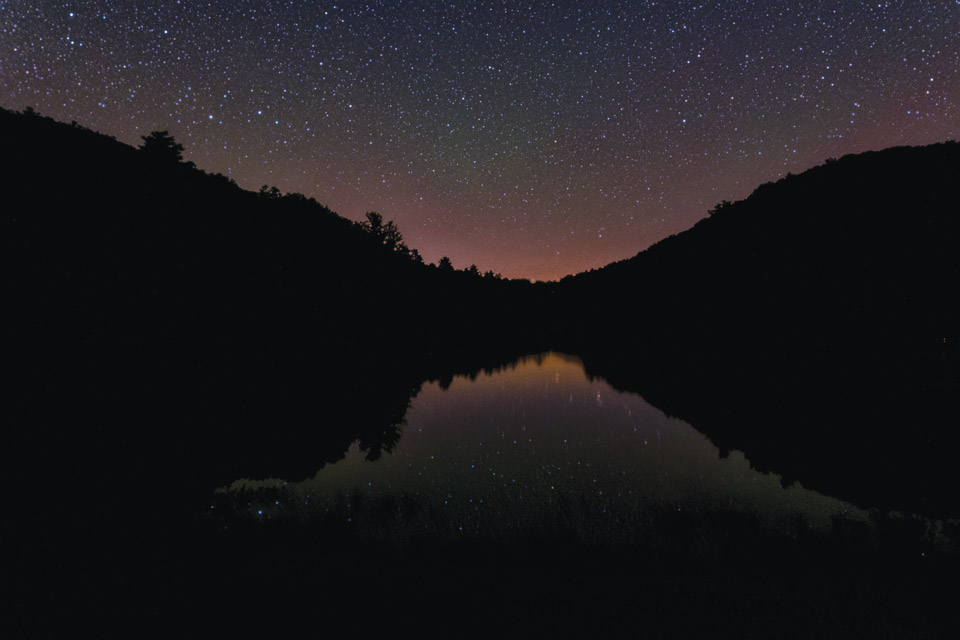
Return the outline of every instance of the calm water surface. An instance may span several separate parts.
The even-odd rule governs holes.
[[[578,359],[549,352],[528,358],[490,374],[455,378],[446,390],[436,383],[426,383],[411,403],[400,443],[373,463],[354,444],[342,461],[322,467],[313,478],[295,484],[278,479],[243,479],[219,490],[216,508],[246,520],[270,522],[328,522],[351,528],[363,538],[399,540],[432,538],[505,539],[535,535],[604,543],[647,541],[653,544],[674,534],[680,526],[688,543],[713,547],[717,540],[749,528],[752,534],[788,538],[803,533],[835,530],[839,525],[864,531],[870,518],[866,511],[795,485],[783,487],[779,476],[755,472],[739,451],[724,457],[708,439],[685,422],[669,417],[634,394],[617,392],[602,380],[589,380]]]

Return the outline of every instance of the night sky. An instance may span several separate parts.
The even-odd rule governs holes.
[[[167,129],[186,146],[185,156],[207,171],[229,174],[245,189],[267,184],[307,194],[353,220],[374,209],[397,222],[408,243],[431,263],[448,254],[458,269],[474,264],[510,277],[552,279],[627,257],[697,222],[717,201],[743,198],[760,184],[847,153],[958,138],[960,123],[960,1],[948,0],[886,2],[791,0],[696,2],[449,2],[75,1],[0,0],[0,105],[17,110],[31,105],[44,115],[90,127],[132,144],[153,129]]]

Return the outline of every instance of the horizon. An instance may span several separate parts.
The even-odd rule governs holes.
[[[0,105],[18,110],[28,106],[59,121],[74,121],[134,146],[151,130],[166,129],[186,147],[185,158],[204,170],[226,174],[251,191],[264,184],[311,197],[351,220],[375,210],[397,223],[407,243],[434,264],[445,254],[459,270],[473,265],[511,277],[547,282],[623,260],[693,225],[719,202],[742,200],[760,185],[844,155],[902,145],[921,145],[957,139],[960,46],[948,28],[960,15],[956,3],[820,8],[793,2],[760,9],[695,6],[631,8],[621,2],[563,3],[552,8],[496,10],[486,3],[459,9],[339,3],[333,8],[274,6],[267,16],[226,2],[190,8],[160,7],[151,13],[129,6],[101,8],[35,7],[17,0],[0,8],[5,66]]]
[[[583,274],[602,269],[619,262],[627,261],[641,254],[660,242],[671,236],[660,239],[630,255],[590,269],[564,275],[554,279],[546,280],[539,280],[522,276],[506,276],[496,272],[497,277],[501,277],[511,280],[527,280],[533,283],[557,283],[566,278]],[[57,120],[28,106],[21,110],[9,110],[4,107],[0,108],[14,114],[24,115],[29,112],[37,117],[49,119],[62,126],[78,126],[96,135],[107,135],[119,143],[134,149],[140,149],[140,145],[132,144],[118,139],[75,122],[69,123]],[[952,139],[935,142],[928,145],[902,145],[895,147],[888,147],[884,149],[866,150],[862,152],[843,156],[856,156],[866,153],[874,153],[901,148],[918,148],[946,144],[960,144],[958,140]],[[353,220],[330,208],[324,203],[309,194],[302,194],[298,192],[288,192],[284,195],[296,195],[314,199],[316,204],[329,210],[329,212],[343,219],[355,222],[364,222],[364,220]],[[788,173],[773,181],[763,184],[770,184],[790,175],[800,175],[812,169],[823,166],[840,158],[826,158],[821,162],[801,170],[796,174]],[[234,181],[236,187],[250,193],[258,193],[262,188],[271,185],[261,185],[261,189],[254,189],[238,184]],[[193,169],[213,175],[217,172],[209,172],[204,168],[192,163]],[[460,266],[454,265],[455,270],[466,271],[471,265]],[[436,267],[440,259],[432,262],[424,260],[424,264]],[[758,184],[743,200],[747,199],[756,189],[762,186]],[[672,235],[682,234],[689,229],[683,229]],[[189,164],[192,162],[185,156],[182,161]],[[727,202],[727,205],[739,203],[743,201]],[[412,250],[418,250],[416,246],[408,246]],[[722,204],[717,202],[718,207]],[[400,229],[401,235],[404,230]]]

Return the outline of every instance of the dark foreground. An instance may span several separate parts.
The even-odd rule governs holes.
[[[284,463],[282,436],[265,429],[259,443],[254,423],[238,429],[235,443],[171,428],[162,409],[156,418],[137,412],[154,437],[124,435],[124,418],[139,409],[124,405],[102,413],[103,431],[75,430],[68,424],[30,439],[6,468],[20,475],[4,517],[2,603],[7,637],[61,637],[86,628],[103,637],[156,635],[190,637],[306,634],[311,637],[344,631],[365,636],[406,631],[431,637],[548,636],[680,637],[911,638],[953,637],[960,623],[956,608],[958,520],[871,509],[869,524],[837,517],[826,533],[795,522],[774,533],[759,525],[761,514],[699,514],[662,510],[641,523],[629,514],[597,537],[598,515],[588,501],[559,502],[519,528],[500,522],[483,534],[431,528],[412,539],[397,540],[397,513],[412,522],[430,522],[436,515],[413,495],[371,500],[352,493],[326,512],[304,519],[251,515],[252,503],[284,499],[284,489],[255,493],[213,491],[240,477],[307,477],[326,462],[342,458],[351,441],[387,457],[407,425],[378,431],[349,422],[361,398],[337,398],[328,398],[332,418],[328,430],[294,429]],[[371,415],[402,416],[408,397],[394,407],[365,403]],[[68,420],[69,410],[60,404],[46,414]],[[611,539],[620,529],[629,539]]]
[[[824,549],[788,540],[774,548],[741,548],[720,558],[647,558],[640,549],[585,549],[572,544],[538,542],[396,548],[387,543],[359,543],[316,532],[292,537],[265,530],[238,534],[184,533],[114,540],[118,546],[104,547],[109,531],[95,542],[74,540],[82,548],[48,547],[40,543],[22,550],[4,575],[17,577],[4,595],[7,637],[58,637],[85,628],[102,637],[165,634],[184,637],[236,634],[292,635],[304,624],[309,637],[345,630],[365,636],[406,631],[437,637],[613,635],[619,637],[684,637],[911,638],[952,637],[957,629],[955,563],[936,558],[862,553],[854,549]]]

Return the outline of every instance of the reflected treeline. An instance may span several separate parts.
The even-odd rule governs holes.
[[[783,475],[785,484],[798,479],[805,487],[867,507],[901,510],[956,518],[960,512],[955,493],[954,451],[960,440],[950,425],[960,423],[960,411],[955,404],[956,393],[951,387],[901,386],[890,380],[871,377],[837,381],[831,372],[765,370],[769,378],[722,369],[709,372],[719,377],[706,377],[708,370],[675,366],[649,358],[642,360],[624,359],[624,353],[595,351],[583,358],[589,375],[601,377],[620,390],[636,392],[663,411],[687,421],[726,451],[742,450],[757,470]]]

